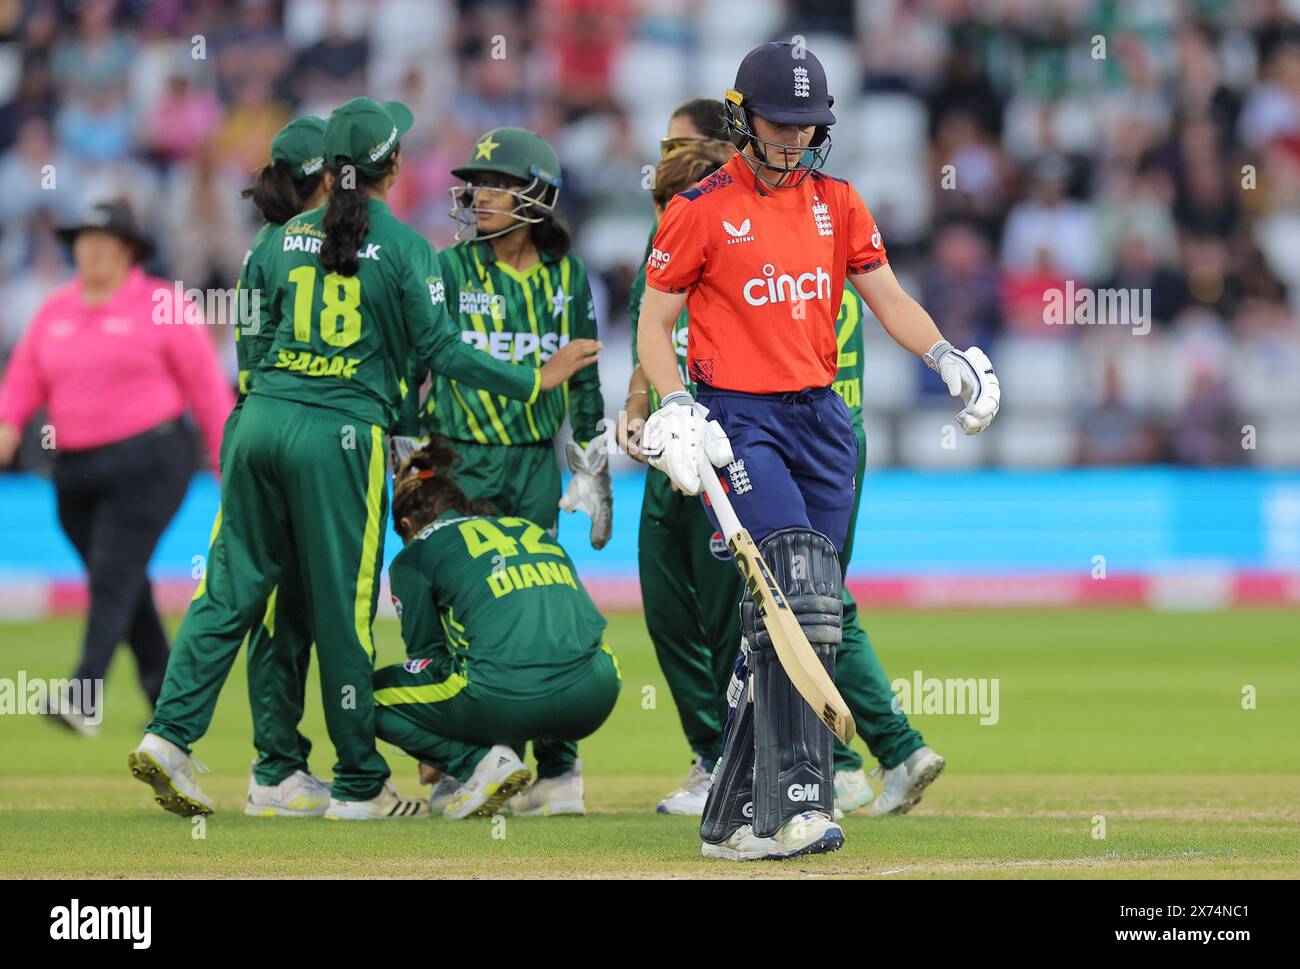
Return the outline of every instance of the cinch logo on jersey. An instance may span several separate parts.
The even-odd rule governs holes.
[[[495,598],[500,598],[512,592],[535,587],[562,584],[578,589],[575,578],[568,564],[549,562],[525,563],[518,566],[511,565],[493,572],[489,575],[487,582]]]
[[[461,291],[459,297],[459,313],[465,315],[485,315],[490,316],[494,319],[505,319],[505,297],[500,294],[494,294],[481,291]]]
[[[671,256],[669,252],[663,251],[653,247],[648,258],[648,266],[653,269],[662,270],[668,266]]]
[[[820,799],[820,788],[819,784],[803,784],[795,783],[790,785],[787,791],[788,798],[792,801],[798,802],[815,801]]]
[[[285,235],[282,251],[302,251],[318,255],[324,240],[319,237],[309,237],[301,235]],[[357,251],[357,258],[378,261],[382,244],[372,243]]]
[[[746,242],[754,241],[755,237],[751,232],[751,220],[747,218],[743,221],[739,227],[733,226],[728,220],[723,220],[722,224],[728,236],[727,245],[731,245]]]
[[[517,362],[529,358],[540,349],[542,361],[548,360],[558,349],[569,343],[569,336],[551,332],[539,335],[534,333],[494,332],[487,334],[474,330],[462,330],[462,340],[476,349],[490,353],[494,358],[508,362]]]
[[[818,265],[814,272],[805,272],[795,276],[785,273],[777,275],[773,264],[768,263],[763,266],[763,278],[751,278],[743,285],[743,293],[746,303],[755,307],[784,302],[816,299],[829,300],[831,292],[831,275]]]

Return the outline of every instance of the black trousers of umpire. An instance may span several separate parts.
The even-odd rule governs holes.
[[[88,572],[90,602],[80,664],[75,675],[79,679],[104,677],[118,644],[126,639],[135,657],[140,684],[152,704],[158,699],[170,650],[148,581],[147,566],[159,539],[184,499],[195,465],[194,437],[177,421],[170,421],[141,434],[93,449],[59,453],[53,469],[61,527],[78,552]]]

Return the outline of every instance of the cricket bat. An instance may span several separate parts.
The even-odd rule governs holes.
[[[700,449],[700,469],[702,484],[737,566],[758,603],[758,610],[774,646],[778,659],[794,687],[837,738],[848,744],[856,733],[855,722],[848,707],[790,609],[784,594],[748,531],[741,526],[714,468]]]

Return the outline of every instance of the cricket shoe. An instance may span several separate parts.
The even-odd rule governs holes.
[[[146,733],[137,748],[128,755],[128,763],[132,776],[153,788],[155,802],[165,810],[186,817],[212,814],[214,807],[213,802],[200,788],[194,776],[194,768],[205,774],[208,770],[174,743],[156,734]]]
[[[517,817],[540,816],[585,815],[584,785],[581,759],[577,759],[569,771],[554,778],[539,778],[522,793],[512,799],[508,805],[510,813]]]
[[[329,820],[351,820],[362,821],[400,819],[426,817],[429,811],[427,801],[401,798],[391,780],[386,780],[379,794],[369,800],[344,800],[331,797],[324,817]]]
[[[259,784],[250,767],[249,787],[244,809],[246,815],[256,817],[317,817],[326,814],[331,799],[329,785],[305,771],[299,769],[277,785],[269,786]]]
[[[767,857],[783,859],[813,854],[832,852],[842,847],[844,840],[843,830],[827,813],[820,811],[809,811],[793,816],[784,823],[773,838],[775,850]]]
[[[497,813],[505,803],[525,788],[531,777],[531,772],[510,747],[496,744],[480,759],[468,781],[459,787],[454,796],[444,807],[442,814],[445,819],[456,820],[472,817],[489,817]]]
[[[680,787],[667,795],[660,801],[656,809],[658,813],[699,817],[702,816],[711,784],[711,772],[704,770],[699,759],[693,763],[689,773]]]
[[[860,769],[852,771],[836,771],[834,775],[834,819],[838,820],[869,803],[874,795],[864,771]]]
[[[775,838],[762,838],[754,835],[751,824],[738,827],[724,842],[717,844],[702,841],[701,854],[705,858],[735,861],[750,861],[778,857]]]
[[[907,758],[904,763],[883,772],[883,791],[871,805],[868,812],[872,816],[905,814],[919,803],[926,788],[938,777],[945,767],[945,760],[928,746],[923,746]]]

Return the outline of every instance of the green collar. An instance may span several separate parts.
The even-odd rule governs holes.
[[[463,244],[472,248],[485,266],[495,265],[510,278],[518,282],[522,282],[530,278],[541,270],[542,265],[554,264],[560,260],[556,257],[551,256],[539,250],[539,261],[523,270],[518,269],[506,263],[499,261],[489,240],[470,240]]]

